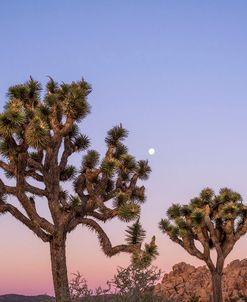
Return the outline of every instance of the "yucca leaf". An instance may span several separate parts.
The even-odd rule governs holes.
[[[68,134],[70,139],[75,139],[80,133],[78,125],[74,123],[72,126],[72,127],[69,133]]]
[[[33,79],[31,76],[30,79],[26,84],[28,88],[28,100],[30,103],[31,104],[37,105],[37,103],[40,97],[40,93],[42,89],[42,84],[37,81],[33,80]]]
[[[98,152],[95,150],[89,150],[85,156],[83,157],[82,166],[84,168],[88,168],[90,169],[94,168],[98,165],[100,156]]]
[[[159,223],[159,227],[162,232],[166,232],[170,230],[171,223],[170,222],[168,219],[161,219],[161,221]]]
[[[122,125],[118,126],[116,126],[111,129],[107,132],[107,137],[106,135],[105,141],[107,144],[108,145],[119,146],[119,143],[125,139],[128,135],[128,131],[122,127]]]
[[[200,226],[204,224],[204,211],[200,209],[196,209],[192,212],[191,216],[192,220],[192,224],[195,226]]]
[[[82,202],[79,196],[78,195],[72,196],[74,195],[70,195],[69,200],[70,198],[70,205],[71,203],[72,207],[76,207],[82,205]]]
[[[79,134],[79,135],[75,137],[74,142],[74,146],[76,147],[76,151],[78,152],[84,150],[86,150],[90,145],[90,138],[89,140],[88,136],[81,134]]]
[[[26,116],[25,116],[24,112],[15,110],[9,110],[1,114],[0,115],[0,135],[7,137],[18,131],[24,124],[26,120]]]
[[[151,258],[150,261],[152,258],[152,260],[156,258],[157,255],[159,255],[157,246],[155,240],[156,239],[155,236],[153,236],[150,243],[148,245],[146,242],[145,247],[145,254]]]
[[[146,235],[146,231],[143,229],[141,224],[140,223],[139,219],[138,217],[137,221],[130,226],[127,227],[126,234],[127,232],[126,238],[126,242],[130,245],[142,243]]]
[[[189,216],[192,212],[192,211],[191,207],[187,205],[183,205],[182,207],[181,205],[180,211],[182,216]]]
[[[73,179],[75,177],[76,173],[77,172],[75,167],[71,165],[67,165],[63,171],[61,171],[60,176],[60,180],[63,181],[67,181]]]
[[[118,209],[121,205],[126,203],[129,199],[129,195],[126,193],[122,192],[118,192],[115,196],[113,201],[114,207],[118,207]]]
[[[192,208],[202,208],[204,205],[204,203],[201,198],[197,197],[196,197],[192,199],[191,198],[190,204]]]
[[[128,148],[124,145],[122,143],[118,143],[116,146],[116,147],[113,154],[114,158],[118,159],[118,161],[121,157],[123,155],[128,153]]]
[[[188,227],[186,222],[183,218],[179,217],[175,219],[175,222],[179,229],[187,229],[187,227]]]
[[[179,217],[180,217],[181,213],[181,206],[178,204],[172,204],[172,206],[168,208],[167,213],[168,218],[171,219],[175,219]]]
[[[214,195],[214,191],[213,190],[209,188],[206,188],[202,190],[200,194],[200,197],[203,202],[208,204],[209,203],[211,202]]]
[[[118,215],[119,219],[123,221],[128,222],[135,219],[139,216],[140,212],[140,206],[134,203],[123,203],[118,209]]]
[[[48,93],[52,93],[52,94],[56,93],[59,87],[58,83],[54,81],[52,77],[48,76],[49,80],[46,85],[46,88]]]
[[[60,85],[61,89],[59,91],[59,97],[62,102],[62,106],[64,111],[65,116],[71,116],[75,119],[73,120],[79,121],[85,117],[90,111],[90,107],[86,99],[86,97],[91,91],[91,87],[88,83],[83,80],[78,82],[73,82],[70,84],[64,84]]]
[[[136,162],[134,157],[128,154],[125,154],[121,156],[121,161],[123,165],[124,168],[130,171],[132,171],[136,169]]]
[[[26,101],[28,98],[28,94],[29,90],[27,86],[28,85],[23,84],[20,84],[16,85],[9,87],[8,92],[8,94],[7,94],[10,99],[18,99],[22,101]]]
[[[8,158],[13,154],[14,150],[15,149],[11,147],[6,141],[7,140],[1,140],[0,143],[0,153],[3,157]]]
[[[40,148],[44,148],[49,142],[49,128],[47,124],[38,118],[34,118],[30,124],[28,126],[26,130],[26,140],[28,144],[32,147],[37,149]]]
[[[142,180],[147,180],[152,170],[151,169],[149,165],[148,166],[148,161],[146,160],[141,160],[137,162],[136,173],[137,171],[138,177]]]
[[[108,159],[104,159],[101,164],[101,169],[102,173],[108,176],[108,177],[112,177],[113,176],[115,171],[116,171],[116,161],[111,159],[110,160]]]

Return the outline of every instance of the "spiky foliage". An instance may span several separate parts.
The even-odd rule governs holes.
[[[218,195],[215,195],[214,191],[208,187],[201,191],[198,197],[191,199],[190,203],[186,205],[174,204],[167,210],[167,215],[168,219],[161,219],[159,226],[162,231],[169,236],[171,240],[177,243],[185,249],[190,254],[206,262],[212,274],[217,274],[221,276],[225,259],[232,250],[235,244],[247,231],[247,206],[243,204],[242,199],[240,194],[228,188],[224,188],[220,190]],[[214,301],[222,301],[222,296],[220,284],[215,285],[216,279],[213,281],[215,286],[214,291]],[[217,256],[216,263],[212,262],[210,249],[215,249]],[[202,246],[199,249],[197,242]]]
[[[90,85],[84,80],[76,82],[59,84],[51,78],[43,91],[40,83],[31,78],[25,83],[9,87],[8,100],[0,117],[0,153],[2,157],[0,165],[7,178],[12,178],[16,181],[14,186],[9,186],[0,181],[0,213],[8,212],[23,223],[44,241],[50,243],[56,300],[65,302],[70,301],[65,263],[58,263],[63,257],[66,235],[81,223],[97,233],[101,247],[107,256],[111,256],[120,252],[137,253],[141,252],[141,245],[142,236],[125,244],[113,247],[107,235],[99,223],[115,218],[128,222],[137,219],[140,214],[140,205],[145,201],[144,186],[138,186],[138,181],[147,179],[151,171],[147,161],[137,161],[129,152],[123,141],[129,133],[119,124],[108,131],[105,140],[107,150],[103,157],[95,150],[88,150],[91,141],[86,135],[80,133],[79,122],[83,120],[90,111],[87,97],[91,91]],[[47,200],[52,219],[51,221],[39,215],[36,208],[37,196]],[[8,195],[15,196],[25,210],[26,215],[5,200]],[[63,182],[73,181],[74,191],[69,194],[63,187]],[[70,162],[71,154],[83,152],[81,164],[76,161]],[[147,253],[146,245],[142,253]],[[60,257],[57,253],[60,248]]]
[[[128,227],[126,231],[127,235],[126,236],[126,242],[129,244],[138,244],[142,243],[146,235],[146,232],[142,227],[140,223],[139,218],[138,218],[136,222],[133,225],[129,226]]]

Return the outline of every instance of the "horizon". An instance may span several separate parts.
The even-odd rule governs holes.
[[[246,93],[247,63],[246,59],[247,41],[247,22],[246,17],[247,1],[234,2],[228,1],[207,2],[158,1],[154,4],[149,1],[124,2],[106,1],[74,1],[73,5],[67,1],[35,2],[28,0],[21,2],[14,1],[1,3],[0,17],[1,49],[0,65],[2,72],[0,84],[1,112],[7,99],[6,94],[9,86],[26,81],[31,76],[45,85],[48,75],[60,82],[78,81],[82,77],[92,85],[93,90],[87,99],[92,107],[91,112],[81,124],[81,130],[91,138],[91,147],[103,154],[105,150],[104,136],[111,127],[120,123],[130,132],[126,144],[137,159],[148,159],[152,170],[149,180],[141,183],[146,187],[147,202],[142,206],[141,221],[147,232],[146,243],[155,234],[160,254],[153,264],[168,272],[175,263],[183,261],[196,266],[204,264],[174,243],[158,229],[158,223],[165,215],[167,209],[173,202],[186,203],[205,187],[212,187],[217,194],[220,187],[229,187],[239,192],[247,204],[247,146],[246,133],[247,125],[246,114],[247,110]],[[46,293],[54,295],[48,245],[44,243],[17,221],[8,215],[0,216],[0,237],[2,242],[0,252],[0,295],[11,293],[33,295]],[[90,288],[95,288],[113,277],[117,266],[128,266],[130,257],[124,253],[108,259],[101,250],[96,235],[79,227],[68,236],[67,247],[68,276],[79,270],[87,280]],[[112,220],[104,226],[114,244],[123,242],[127,224]],[[246,236],[240,239],[227,259],[226,264],[235,259],[244,259],[247,244]],[[48,216],[46,205],[39,204],[38,209],[43,215]],[[154,155],[147,153],[151,147],[156,151]],[[81,160],[80,155],[73,160]]]

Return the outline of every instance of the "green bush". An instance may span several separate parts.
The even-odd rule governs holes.
[[[125,268],[119,267],[116,274],[111,281],[107,281],[107,288],[104,289],[99,287],[93,291],[88,288],[87,281],[79,272],[75,274],[70,283],[70,291],[73,302],[174,302],[166,298],[157,296],[153,293],[153,289],[157,281],[159,281],[161,274],[161,270],[154,266],[141,266],[132,264]]]

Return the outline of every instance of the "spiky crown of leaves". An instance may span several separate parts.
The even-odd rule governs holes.
[[[224,188],[220,189],[219,194],[215,195],[214,191],[210,188],[206,188],[201,191],[199,196],[192,199],[188,205],[173,204],[167,211],[167,215],[168,219],[162,219],[159,224],[160,229],[165,233],[166,233],[175,241],[179,239],[183,240],[183,238],[189,235],[194,239],[199,240],[198,236],[198,232],[205,230],[210,238],[210,234],[205,219],[208,216],[214,228],[220,232],[222,241],[226,238],[223,232],[227,232],[227,228],[231,225],[231,230],[233,234],[237,233],[243,226],[247,218],[247,206],[242,203],[242,198],[240,194],[228,188]]]

